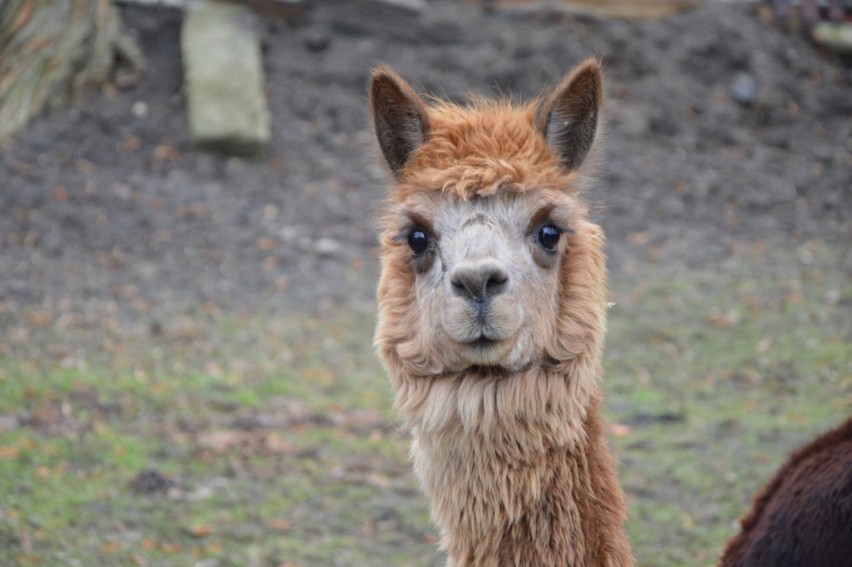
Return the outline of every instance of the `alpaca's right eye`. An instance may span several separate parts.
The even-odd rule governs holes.
[[[410,248],[415,255],[419,255],[426,251],[428,244],[428,238],[425,232],[421,229],[414,229],[408,233],[408,244]]]

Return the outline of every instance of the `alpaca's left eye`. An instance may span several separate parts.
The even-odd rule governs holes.
[[[538,241],[546,250],[555,250],[560,238],[562,231],[556,227],[551,225],[545,225],[538,231]]]
[[[415,229],[408,233],[408,244],[413,253],[416,255],[423,253],[428,247],[428,238],[425,232],[421,229]]]

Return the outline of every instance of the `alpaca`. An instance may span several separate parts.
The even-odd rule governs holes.
[[[719,567],[748,567],[771,566],[800,567],[816,566],[825,567],[848,567],[852,562],[852,417],[835,429],[818,437],[807,445],[794,452],[773,478],[756,496],[752,508],[741,520],[742,530],[728,542]]]
[[[402,78],[385,66],[374,71],[368,91],[376,135],[394,182],[380,220],[381,275],[378,291],[379,318],[374,341],[395,389],[395,407],[412,436],[412,466],[431,502],[432,517],[441,530],[440,546],[448,555],[448,567],[632,566],[633,559],[625,529],[626,506],[606,440],[601,414],[601,365],[607,298],[603,232],[587,218],[588,208],[580,196],[597,131],[603,94],[601,70],[596,60],[587,60],[572,71],[549,95],[520,106],[506,101],[475,100],[465,106],[438,100],[424,101]]]

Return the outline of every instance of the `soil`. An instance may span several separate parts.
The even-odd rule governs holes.
[[[607,83],[607,150],[591,200],[599,205],[615,279],[631,277],[655,266],[713,265],[746,245],[788,246],[814,238],[839,245],[852,239],[852,68],[797,36],[759,21],[747,5],[714,4],[656,22],[634,23],[542,12],[519,16],[452,2],[434,2],[418,12],[367,1],[316,5],[294,22],[264,21],[266,80],[273,138],[263,158],[248,161],[195,151],[188,138],[179,46],[180,13],[166,9],[124,8],[124,26],[140,43],[147,58],[147,74],[133,90],[95,92],[75,108],[52,111],[37,120],[2,151],[0,205],[0,304],[8,319],[28,309],[73,310],[92,318],[116,311],[125,324],[197,309],[288,311],[319,310],[339,305],[371,310],[378,261],[371,215],[384,193],[387,176],[375,150],[366,112],[365,86],[372,66],[386,61],[422,90],[460,100],[466,93],[532,95],[555,82],[576,63],[591,54],[603,59]],[[847,255],[843,270],[852,271],[852,256]],[[648,244],[640,254],[630,242]]]

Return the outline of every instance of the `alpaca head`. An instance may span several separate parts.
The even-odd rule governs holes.
[[[424,377],[463,372],[514,373],[535,365],[557,365],[587,353],[596,360],[604,329],[605,280],[600,229],[586,219],[587,209],[578,194],[584,178],[582,168],[595,139],[602,96],[602,79],[597,61],[589,60],[577,67],[548,95],[520,107],[507,101],[476,100],[467,105],[422,100],[408,84],[387,67],[375,71],[370,88],[370,100],[379,146],[395,180],[381,219],[382,277],[379,289],[380,316],[376,345],[388,365],[411,375]]]

